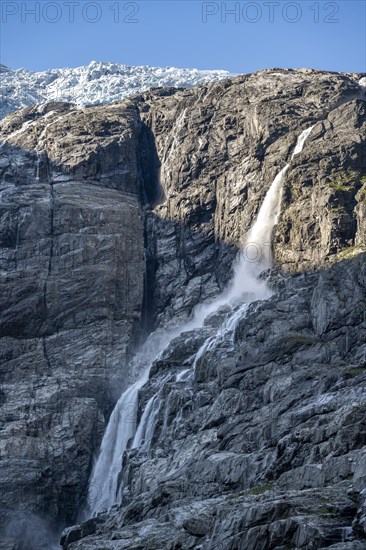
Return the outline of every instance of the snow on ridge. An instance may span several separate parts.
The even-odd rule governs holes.
[[[80,105],[93,105],[120,100],[155,87],[164,87],[189,88],[208,82],[216,81],[227,78],[233,75],[227,71],[219,70],[204,70],[169,67],[164,68],[145,66],[136,67],[106,62],[100,62],[92,61],[89,65],[75,68],[52,69],[41,72],[31,72],[24,68],[16,69],[11,69],[1,66],[1,93],[0,118],[18,109],[41,103],[52,101],[63,101],[70,102]]]

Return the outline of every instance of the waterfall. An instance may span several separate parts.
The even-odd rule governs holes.
[[[282,196],[282,183],[291,164],[287,164],[276,176],[268,190],[257,216],[245,239],[243,246],[235,265],[233,280],[227,289],[211,303],[197,306],[192,320],[170,331],[157,331],[151,334],[140,351],[130,363],[131,370],[135,373],[137,380],[121,396],[110,418],[102,443],[98,459],[93,469],[88,492],[88,512],[94,514],[117,503],[119,499],[118,480],[121,468],[122,455],[131,439],[133,448],[140,447],[146,451],[150,445],[160,404],[160,390],[148,400],[138,426],[136,424],[139,391],[147,381],[151,364],[175,337],[188,330],[201,327],[206,317],[212,313],[216,312],[224,305],[229,307],[229,312],[215,336],[209,337],[198,350],[193,362],[193,367],[207,351],[213,348],[219,339],[233,337],[235,328],[251,302],[268,298],[272,295],[265,282],[258,279],[261,272],[271,267],[272,261],[271,243],[273,229],[279,219]],[[300,134],[292,158],[300,153],[313,126]],[[177,376],[176,381],[186,380],[188,373],[188,368]]]
[[[39,182],[40,178],[40,167],[41,157],[39,152],[37,150],[36,152],[37,156],[36,165],[36,181]]]
[[[264,281],[258,280],[259,274],[272,266],[272,236],[273,230],[279,218],[282,199],[283,181],[290,166],[290,162],[282,168],[273,181],[265,197],[258,214],[251,228],[247,234],[234,268],[234,275],[231,283],[226,291],[208,307],[204,306],[199,314],[204,317],[208,314],[217,310],[220,306],[228,304],[234,305],[242,302],[269,298],[271,294]],[[291,159],[302,152],[306,140],[313,128],[313,125],[299,135]]]
[[[366,77],[364,77],[360,79],[359,82],[358,82],[362,92],[362,95],[365,99],[366,97]]]
[[[278,220],[282,198],[282,186],[285,175],[290,167],[288,163],[276,176],[271,185],[265,197],[256,219],[252,227],[248,233],[237,264],[234,271],[234,277],[226,297],[225,298],[229,301],[240,299],[244,293],[250,293],[254,299],[266,299],[270,295],[264,281],[257,280],[261,272],[271,267],[272,263],[272,253],[271,246],[273,229]]]
[[[137,412],[137,398],[139,389],[144,385],[147,380],[147,372],[143,377],[125,391],[121,396],[111,415],[102,443],[99,460],[97,461],[89,488],[88,498],[90,510],[93,512],[97,511],[96,504],[99,509],[110,508],[115,502],[114,494],[117,486],[118,476],[121,466],[121,456],[126,447],[129,440],[134,435],[135,429],[135,420]]]
[[[139,423],[139,425],[132,443],[132,448],[139,447],[141,444],[143,449],[147,449],[150,445],[153,435],[153,431],[156,417],[158,413],[159,407],[158,399],[159,393],[153,395],[147,403],[143,414]]]
[[[294,157],[302,152],[305,142],[307,138],[311,132],[314,127],[315,126],[312,126],[302,132],[299,137],[291,158],[293,159]]]
[[[121,459],[129,441],[135,435],[138,400],[138,392],[147,381],[150,368],[153,361],[166,346],[167,332],[161,330],[152,333],[130,363],[129,370],[137,380],[123,392],[116,405],[109,420],[102,442],[98,458],[93,468],[88,490],[86,514],[94,514],[104,509],[108,509],[117,502],[118,477],[121,469]]]

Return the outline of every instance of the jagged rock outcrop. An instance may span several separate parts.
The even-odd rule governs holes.
[[[197,304],[217,294],[230,280],[232,262],[276,173],[289,161],[299,133],[314,124],[302,155],[293,159],[285,180],[282,212],[274,237],[275,262],[284,271],[312,270],[358,253],[365,247],[366,105],[358,81],[361,75],[278,69],[247,75],[185,91],[155,90],[117,104],[81,109],[69,104],[56,103],[15,113],[1,122],[0,172],[2,180],[0,213],[1,283],[1,420],[2,514],[10,539],[22,511],[33,514],[25,525],[26,549],[49,547],[48,533],[34,541],[34,523],[45,534],[44,519],[52,527],[75,523],[85,495],[92,462],[112,405],[129,381],[127,361],[142,332],[188,317]],[[352,537],[362,537],[366,519],[363,498],[363,358],[364,257],[321,274],[293,277],[279,284],[279,295],[251,310],[235,334],[235,342],[222,341],[196,365],[192,388],[184,378],[176,384],[174,372],[182,363],[185,369],[203,334],[172,343],[141,394],[141,408],[156,389],[162,387],[166,441],[157,428],[150,457],[132,451],[124,457],[125,507],[108,517],[103,515],[71,531],[62,539],[66,548],[169,548],[173,543],[184,548],[251,548],[256,539],[260,548],[281,548],[281,539],[303,548],[320,548],[347,536],[353,520]],[[220,315],[204,329],[214,334]],[[364,548],[352,541],[345,548]],[[361,405],[359,411],[353,409],[352,398]]]
[[[142,306],[144,263],[143,225],[139,199],[139,178],[137,164],[137,148],[139,121],[135,110],[119,106],[90,111],[78,111],[62,104],[54,104],[41,111],[30,109],[2,122],[3,136],[19,131],[4,144],[0,152],[1,191],[0,222],[1,268],[0,275],[1,401],[1,526],[14,534],[13,524],[24,525],[24,535],[43,529],[42,518],[52,527],[75,521],[83,501],[93,456],[99,445],[105,422],[117,397],[129,380],[124,367],[129,350],[136,338]],[[50,548],[46,534],[38,539],[37,548]],[[23,548],[31,548],[29,540]]]
[[[200,341],[193,333],[186,333],[173,340],[160,361],[153,365],[150,380],[141,393],[142,408],[148,397],[160,388],[160,406],[150,451],[134,449],[127,452],[124,461],[124,505],[89,522],[87,531],[77,527],[64,534],[63,543],[68,550],[85,549],[168,549],[175,548],[211,550],[301,548],[305,549],[336,548],[343,550],[366,548],[365,512],[366,437],[365,423],[366,341],[366,253],[355,259],[344,261],[325,271],[287,277],[273,282],[277,293],[267,301],[253,303],[237,325],[233,338],[218,337],[193,366],[192,344],[198,349]],[[176,375],[184,369],[191,369],[191,377],[177,381]]]

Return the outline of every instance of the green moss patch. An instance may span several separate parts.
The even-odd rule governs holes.
[[[351,191],[349,190],[353,187],[349,186],[343,185],[339,183],[336,182],[332,182],[328,184],[329,186],[330,187],[340,191]]]
[[[248,491],[248,494],[253,495],[259,495],[264,493],[268,491],[273,489],[274,483],[272,482],[267,482],[252,488]]]
[[[345,370],[345,374],[344,372],[346,378],[353,378],[359,375],[364,373],[366,369],[364,368],[366,367],[350,367]]]
[[[328,257],[328,261],[333,264],[341,261],[346,260],[353,258],[366,251],[366,249],[364,245],[359,245],[357,246],[353,245],[343,249],[339,252],[338,253]]]
[[[360,180],[358,173],[348,170],[348,171],[331,174],[332,181],[328,182],[326,186],[339,191],[348,192],[354,189],[356,182]]]

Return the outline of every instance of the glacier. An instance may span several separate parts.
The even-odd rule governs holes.
[[[203,70],[171,67],[131,66],[113,63],[92,61],[89,65],[75,68],[67,68],[53,69],[41,72],[31,72],[24,68],[12,69],[0,64],[1,86],[0,118],[19,109],[47,102],[67,102],[82,106],[93,105],[121,100],[129,96],[158,87],[189,88],[205,83],[217,81],[235,75],[223,70]]]

